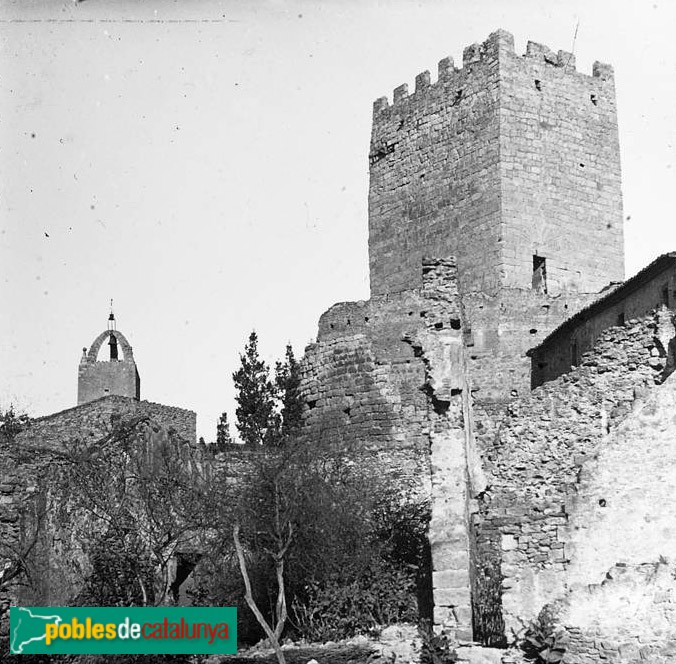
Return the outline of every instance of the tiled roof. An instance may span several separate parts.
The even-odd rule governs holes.
[[[608,293],[602,296],[567,319],[550,333],[539,345],[530,349],[526,354],[530,357],[536,351],[546,345],[554,337],[567,330],[575,328],[598,312],[621,301],[629,294],[669,267],[676,266],[676,252],[669,252],[660,256],[644,268]]]

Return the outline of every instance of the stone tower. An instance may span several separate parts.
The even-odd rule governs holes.
[[[595,62],[591,76],[576,72],[574,55],[529,42],[524,56],[516,55],[513,36],[499,29],[484,42],[464,49],[462,70],[447,58],[439,63],[438,81],[431,83],[429,71],[418,75],[412,95],[405,85],[395,89],[393,103],[382,97],[375,102],[370,150],[369,243],[371,294],[369,301],[337,303],[321,316],[316,344],[309,345],[303,361],[304,433],[312,439],[347,450],[364,467],[377,460],[374,472],[403,487],[414,485],[431,499],[429,580],[420,582],[421,613],[462,639],[475,637],[485,643],[504,643],[505,631],[501,602],[501,533],[481,521],[497,488],[486,480],[501,465],[501,451],[491,448],[512,405],[531,392],[531,363],[526,353],[566,320],[596,299],[605,287],[624,278],[619,149],[613,72],[610,66]]]
[[[134,359],[132,348],[124,335],[116,329],[116,322],[112,311],[108,321],[108,328],[97,337],[88,351],[84,348],[78,371],[78,405],[109,395],[118,395],[140,399],[140,379]],[[109,361],[101,361],[97,360],[102,344],[107,341],[109,348]]]
[[[450,57],[440,61],[437,82],[431,84],[429,71],[418,74],[413,95],[405,84],[395,89],[392,105],[383,97],[375,102],[370,156],[369,253],[372,297],[421,286],[421,257],[457,257],[460,293],[482,292],[492,296],[501,289],[536,289],[554,296],[564,292],[597,293],[610,282],[623,280],[624,268],[619,148],[613,70],[610,66],[595,62],[591,77],[576,71],[574,55],[529,42],[525,56],[515,54],[513,35],[499,29],[483,43],[464,48],[462,69],[456,69]]]

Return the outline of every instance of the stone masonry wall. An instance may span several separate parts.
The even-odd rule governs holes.
[[[307,404],[304,414],[304,434],[338,446],[360,463],[369,465],[381,475],[385,474],[404,488],[412,484],[431,499],[432,511],[429,536],[431,548],[435,622],[462,637],[471,638],[471,620],[468,497],[470,480],[468,438],[465,431],[468,414],[469,392],[464,372],[463,319],[454,261],[425,259],[422,265],[422,288],[374,298],[367,302],[338,304],[321,317],[317,344],[309,345],[302,363],[303,376],[301,391]]]
[[[465,344],[474,404],[486,407],[505,405],[517,397],[527,394],[531,388],[531,362],[525,353],[568,317],[597,297],[593,295],[568,293],[552,297],[530,289],[503,289],[495,296],[479,293],[473,293],[462,296],[466,325]]]
[[[318,342],[307,347],[302,364],[301,392],[307,406],[304,412],[304,433],[319,442],[333,444],[357,455],[368,455],[396,476],[418,479],[429,475],[427,470],[428,440],[426,427],[427,403],[420,387],[424,382],[424,367],[403,337],[418,326],[425,306],[417,293],[405,293],[389,300],[339,304],[331,308],[320,320]]]
[[[196,440],[196,413],[189,410],[121,396],[109,396],[50,415],[32,420],[29,428],[17,437],[15,444],[19,446],[38,447],[57,447],[72,438],[94,441],[108,431],[112,418],[120,419],[140,415],[145,415],[161,423],[168,428],[174,428],[181,437],[194,444]]]
[[[596,340],[603,331],[623,321],[644,316],[649,312],[662,304],[668,306],[676,301],[676,260],[665,260],[663,268],[646,278],[641,278],[641,273],[595,303],[555,331],[531,353],[533,385],[536,386],[568,372],[573,364],[573,349],[574,345],[578,356],[592,348]]]
[[[501,51],[499,60],[500,82],[500,151],[502,222],[501,233],[503,284],[507,287],[528,288],[532,285],[533,255],[546,258],[547,291],[554,295],[567,291],[598,292],[612,281],[624,279],[624,247],[619,145],[613,69],[596,61],[591,77],[575,70],[575,55],[562,51],[555,53],[545,46],[530,41],[522,58],[507,48]]]
[[[608,436],[603,439],[596,456],[582,467],[577,491],[566,504],[568,522],[560,534],[569,561],[566,572],[568,592],[561,603],[559,621],[571,635],[566,662],[573,664],[591,664],[603,659],[619,663],[640,661],[672,662],[676,656],[676,508],[676,458],[674,413],[676,409],[676,376],[672,376],[636,403],[624,421]]]
[[[671,312],[663,310],[643,320],[632,320],[624,326],[608,329],[599,339],[593,351],[583,356],[579,367],[570,373],[542,386],[511,404],[499,426],[485,427],[486,420],[476,421],[475,432],[487,479],[487,489],[479,498],[479,510],[474,519],[477,566],[488,574],[486,585],[495,589],[494,560],[500,558],[501,596],[496,591],[495,603],[502,603],[506,630],[519,629],[520,621],[534,617],[544,604],[563,594],[571,554],[566,548],[568,518],[571,502],[579,488],[581,470],[599,451],[608,433],[630,413],[634,403],[648,389],[662,382],[673,364],[667,353],[674,331]]]
[[[393,106],[384,97],[375,102],[370,154],[369,231],[369,256],[372,295],[414,288],[421,285],[420,264],[423,256],[463,256],[458,272],[462,290],[494,290],[497,286],[499,258],[499,126],[498,119],[499,75],[497,64],[500,36],[497,32],[481,47],[482,63],[470,65],[469,59],[479,55],[479,50],[466,49],[464,68],[456,71],[451,57],[439,62],[438,82],[431,84],[429,71],[416,76],[415,92],[409,96],[407,84],[395,89]]]
[[[457,257],[460,292],[493,294],[501,287],[531,289],[535,254],[546,259],[548,293],[555,295],[566,291],[597,292],[611,281],[623,279],[623,246],[619,154],[612,68],[596,62],[592,77],[577,72],[573,55],[529,42],[525,57],[516,56],[512,34],[496,31],[482,45],[474,44],[463,51],[463,68],[456,70],[450,57],[439,62],[438,82],[431,83],[429,71],[418,74],[412,95],[405,84],[396,89],[392,105],[384,97],[375,102],[370,154],[369,253],[372,296],[400,291],[420,286],[419,264],[422,256]]]
[[[83,404],[110,395],[115,395],[140,399],[140,381],[135,363],[120,361],[100,361],[100,362],[81,364],[79,369],[78,380],[78,404]]]
[[[106,330],[97,337],[87,353],[85,348],[78,370],[78,405],[110,395],[116,395],[140,399],[140,379],[133,355],[132,348],[124,335],[118,331]],[[112,334],[117,341],[120,359],[107,361],[96,361],[103,343],[107,341]]]
[[[180,452],[188,467],[202,457],[195,445],[195,412],[129,398],[111,396],[31,421],[27,428],[0,449],[0,536],[5,546],[21,551],[39,534],[28,556],[33,583],[12,589],[12,594],[0,596],[0,603],[16,602],[17,597],[27,604],[58,604],[69,600],[85,573],[88,565],[86,552],[82,548],[82,542],[93,533],[101,530],[101,523],[84,538],[78,536],[95,527],[84,516],[70,512],[69,501],[55,493],[55,477],[61,472],[62,457],[58,454],[71,440],[78,439],[85,443],[91,443],[104,439],[121,421],[138,416],[149,416],[152,425],[137,424],[147,447],[149,463],[152,463],[153,446],[163,444],[175,431],[182,446]],[[43,525],[37,528],[39,514]]]

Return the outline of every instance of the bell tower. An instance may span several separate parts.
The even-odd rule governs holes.
[[[140,379],[134,359],[132,348],[124,335],[117,330],[115,316],[111,309],[107,327],[94,341],[88,351],[84,348],[78,371],[78,405],[110,395],[116,395],[140,399]],[[109,358],[104,360],[98,359],[101,348],[105,341],[109,347]]]

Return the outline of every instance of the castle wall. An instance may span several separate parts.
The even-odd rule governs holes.
[[[607,443],[608,433],[624,420],[647,389],[661,383],[672,362],[665,352],[674,333],[671,313],[665,310],[634,324],[608,329],[599,339],[593,350],[582,356],[579,368],[544,385],[510,405],[498,429],[476,428],[476,437],[490,489],[481,498],[478,512],[474,518],[477,563],[503,576],[501,587],[496,587],[494,575],[480,581],[487,587],[493,587],[496,605],[501,601],[506,628],[518,628],[519,621],[533,618],[545,604],[563,595],[570,563],[568,525],[576,494],[580,487],[580,474]],[[497,557],[502,561],[497,572],[492,562]]]
[[[469,394],[464,367],[462,316],[453,261],[427,260],[422,264],[422,288],[361,302],[338,304],[321,317],[317,344],[309,345],[302,363],[303,376],[301,391],[308,407],[304,412],[304,434],[320,442],[336,445],[370,471],[397,483],[403,494],[412,488],[419,494],[431,497],[430,541],[435,622],[464,638],[471,638],[471,615],[468,498],[469,492],[467,423]]]
[[[676,260],[667,255],[659,259],[612,292],[601,298],[557,329],[531,352],[532,380],[534,387],[553,379],[569,371],[573,362],[574,345],[578,356],[592,348],[597,338],[608,328],[629,320],[643,317],[661,305],[673,305],[676,300]]]
[[[507,404],[518,396],[527,394],[531,387],[531,362],[525,353],[568,317],[590,302],[596,296],[576,293],[566,293],[554,298],[533,290],[504,289],[497,295],[493,296],[482,293],[470,293],[462,296],[463,307],[466,323],[466,334],[465,338],[468,367],[475,404],[493,405]]]
[[[577,491],[567,503],[568,522],[561,533],[569,563],[566,572],[568,591],[558,603],[558,622],[565,628],[569,640],[565,661],[574,664],[592,664],[605,660],[620,663],[642,661],[670,663],[676,654],[676,540],[673,533],[676,522],[676,459],[674,413],[676,406],[676,376],[672,375],[646,398],[638,401],[622,423],[602,441],[594,458],[582,467]]]
[[[135,443],[142,446],[149,465],[156,462],[155,456],[162,445],[180,443],[179,453],[188,471],[193,470],[199,457],[195,445],[196,414],[191,411],[123,397],[111,396],[31,421],[27,428],[0,449],[0,533],[4,544],[18,550],[24,550],[36,532],[40,535],[29,553],[31,583],[23,587],[12,588],[10,593],[0,594],[0,603],[16,602],[15,591],[24,604],[61,604],[73,598],[89,566],[88,555],[82,544],[105,532],[105,524],[89,515],[74,510],[68,487],[68,468],[62,453],[75,438],[85,444],[97,443],[113,432],[117,425],[139,417],[149,417],[149,424],[137,423],[135,431],[140,433]],[[42,525],[37,527],[40,513]],[[180,437],[171,438],[174,432]]]
[[[301,393],[307,405],[304,415],[304,433],[319,442],[337,446],[354,455],[370,455],[389,472],[401,477],[416,478],[425,477],[428,446],[426,426],[427,406],[424,394],[419,390],[424,382],[424,367],[404,338],[407,332],[419,325],[422,302],[415,293],[406,293],[390,301],[347,303],[334,306],[320,319],[318,342],[307,347],[301,366],[302,374]]]
[[[602,581],[607,571],[618,562],[627,565],[657,562],[660,557],[676,562],[676,447],[673,442],[676,429],[673,418],[676,407],[676,376],[672,376],[646,399],[636,404],[625,420],[600,446],[597,457],[583,466],[577,492],[568,505],[569,519],[565,534],[565,545],[570,561],[567,572],[569,584],[590,584]]]

